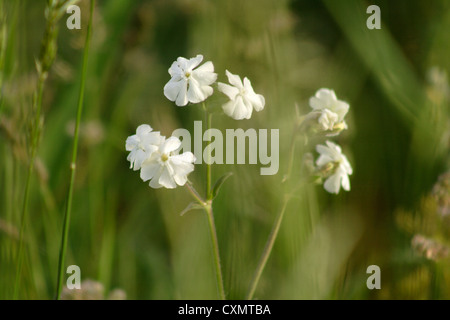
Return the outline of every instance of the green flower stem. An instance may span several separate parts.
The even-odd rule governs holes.
[[[207,215],[210,234],[212,245],[216,278],[218,293],[221,300],[225,300],[226,299],[223,282],[222,270],[221,266],[219,250],[217,234],[215,225],[213,212],[212,205],[212,200],[204,201],[189,181],[185,184],[187,188],[196,201],[202,206],[205,211]]]
[[[212,202],[213,194],[211,188],[212,172],[211,159],[211,155],[209,152],[206,161],[206,197],[207,201],[204,207],[207,215],[213,249],[217,283],[219,294],[220,300],[226,300],[225,295],[221,265],[217,235],[214,219],[213,211],[212,206]],[[203,104],[203,108],[205,111],[206,122],[207,132],[212,126],[212,113],[208,109],[204,101]],[[206,139],[211,140],[210,134]]]
[[[253,299],[254,294],[265,266],[270,255],[272,251],[274,243],[277,237],[290,197],[286,195],[283,202],[281,209],[279,212],[272,229],[257,267],[252,280],[249,291],[247,295],[246,299],[249,300]]]
[[[71,175],[67,201],[67,205],[64,218],[64,222],[59,259],[58,273],[56,293],[56,299],[59,299],[61,295],[64,270],[64,266],[67,246],[71,212],[76,166],[77,153],[79,136],[79,130],[83,108],[85,84],[86,80],[88,55],[92,31],[92,24],[95,0],[91,0],[90,12],[90,16],[88,24],[84,50],[83,55],[82,70],[77,111],[77,116],[74,135],[74,140],[72,152],[72,159],[70,167]]]
[[[219,296],[222,301],[226,299],[225,295],[221,265],[219,251],[218,242],[213,212],[212,205],[212,200],[208,200],[207,205],[204,207],[207,214],[211,238],[213,247],[214,259],[214,263],[215,267],[217,284],[219,293]]]

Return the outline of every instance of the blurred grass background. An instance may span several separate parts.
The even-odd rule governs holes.
[[[74,200],[66,265],[77,264],[81,269],[82,279],[99,281],[107,292],[120,287],[129,299],[209,299],[217,297],[210,242],[205,214],[199,210],[178,216],[191,200],[185,189],[152,190],[126,162],[125,140],[143,122],[169,136],[175,128],[193,129],[193,122],[203,118],[200,106],[177,107],[163,96],[163,85],[169,80],[168,69],[177,56],[192,57],[200,53],[213,62],[220,81],[226,82],[225,69],[251,79],[255,91],[266,96],[266,108],[248,121],[235,121],[218,112],[213,118],[213,126],[225,132],[226,128],[280,128],[280,170],[276,176],[259,176],[259,165],[214,165],[212,180],[231,170],[235,175],[224,184],[214,206],[227,298],[243,299],[284,195],[300,178],[301,152],[315,146],[297,147],[294,170],[287,186],[279,185],[286,170],[296,102],[303,114],[309,111],[308,100],[320,87],[335,89],[337,97],[350,103],[349,128],[337,138],[354,167],[351,192],[329,195],[319,186],[303,187],[289,204],[279,235],[255,295],[256,299],[449,299],[450,189],[445,176],[437,186],[438,177],[448,169],[450,87],[445,73],[450,69],[450,3],[446,0],[419,1],[303,0],[132,0],[96,1]],[[25,256],[19,298],[24,299],[54,298],[63,216],[69,181],[69,167],[84,39],[88,17],[88,0],[81,0],[82,30],[68,30],[65,25],[68,14],[60,21],[57,56],[44,90],[43,127],[32,183],[29,211],[26,217]],[[18,236],[28,155],[32,97],[36,84],[35,59],[38,55],[45,25],[45,1],[0,0],[4,44],[4,61],[1,65],[0,138],[0,299],[12,299],[17,262]],[[373,3],[381,8],[382,30],[366,29],[366,8]],[[381,290],[368,290],[366,268],[373,264],[381,267]],[[199,165],[190,178],[201,192],[205,168]],[[419,234],[426,236],[428,246],[414,246],[413,237]],[[220,111],[221,96],[217,91],[209,103]]]

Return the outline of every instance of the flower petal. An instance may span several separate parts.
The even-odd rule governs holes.
[[[233,114],[237,104],[236,100],[231,100],[226,103],[222,105],[222,108],[225,114],[230,117],[233,117]]]
[[[146,124],[143,124],[137,127],[136,133],[138,136],[142,136],[152,131],[152,127],[150,125]]]
[[[167,165],[162,172],[161,176],[159,178],[158,183],[166,188],[171,189],[176,188],[177,185],[176,184],[174,179],[171,174],[170,175]]]
[[[219,82],[218,85],[218,90],[225,94],[226,95],[232,100],[234,100],[239,93],[239,89],[237,89],[237,88],[224,83]]]
[[[329,163],[335,161],[328,155],[322,155],[317,159],[316,164],[319,167],[321,167]]]
[[[344,155],[342,155],[342,160],[341,165],[345,171],[348,175],[352,175],[353,174],[353,170],[346,156]]]
[[[125,145],[126,151],[131,151],[139,145],[140,140],[137,135],[131,135],[133,136],[129,136],[126,140],[126,144]]]
[[[338,174],[336,173],[332,175],[325,181],[324,186],[325,190],[329,192],[329,193],[338,194],[339,192],[341,180],[341,176]]]
[[[182,186],[184,186],[187,181],[187,176],[185,175],[177,175],[177,174],[173,176],[174,179],[177,185]]]
[[[249,94],[245,96],[248,98],[251,103],[254,109],[258,112],[264,109],[265,104],[265,100],[263,96],[259,94]]]
[[[246,95],[242,99],[246,109],[246,114],[245,119],[250,119],[253,111],[253,107],[251,102]]]
[[[176,62],[174,63],[177,63],[179,70],[180,68],[180,73],[183,74],[187,69],[189,64],[189,60],[183,57],[178,57]],[[173,64],[172,65],[173,67]]]
[[[189,60],[187,63],[185,68],[183,69],[186,71],[191,71],[199,65],[203,59],[203,55],[199,54],[195,57],[190,59]]]
[[[326,101],[327,103],[332,101],[337,100],[334,90],[327,89],[325,88],[321,88],[323,89],[319,89],[316,93],[315,96],[319,99]]]
[[[350,182],[349,178],[347,174],[342,174],[341,176],[342,180],[341,183],[344,190],[349,191],[350,191]]]
[[[181,147],[181,143],[180,139],[174,136],[173,136],[169,138],[161,145],[161,149],[160,150],[162,154],[168,154],[180,148]]]
[[[188,80],[189,84],[187,94],[187,99],[192,103],[198,103],[203,101],[207,98],[206,94],[202,91],[202,89],[199,84],[193,77]]]
[[[168,70],[168,72],[172,77],[179,76],[183,74],[183,72],[180,67],[179,63],[176,61],[174,61],[171,66]]]
[[[186,82],[186,80],[184,79],[178,81],[174,81],[172,78],[164,87],[164,95],[171,101],[176,101],[177,98],[179,94],[182,89],[182,87]]]
[[[214,83],[217,79],[217,75],[214,71],[214,67],[211,61],[208,61],[202,65],[192,72],[192,77],[193,77],[202,85],[210,85]]]
[[[329,148],[336,154],[336,153],[340,155],[341,155],[342,151],[340,147],[336,144],[328,140],[327,139],[326,143]]]
[[[326,108],[327,107],[326,103],[322,100],[317,98],[318,97],[311,97],[309,101],[309,103],[312,109],[317,110],[321,110]]]
[[[172,156],[169,160],[174,170],[174,175],[178,175],[185,176],[192,172],[194,170],[194,166],[193,161],[194,163],[195,159],[194,155],[190,152],[185,152],[184,154]]]
[[[163,136],[160,135],[160,132],[150,132],[142,138],[142,143],[145,147],[145,150],[148,151],[156,151],[163,140]],[[155,150],[150,150],[153,149]]]
[[[150,180],[149,185],[151,187],[157,189],[162,187],[162,186],[159,182],[159,180],[161,176],[164,169],[164,167],[162,166],[160,166],[158,171],[156,173],[154,177]]]
[[[181,81],[181,84],[180,89],[178,93],[178,95],[175,101],[175,104],[178,106],[183,106],[187,105],[188,101],[187,94],[187,81]]]
[[[330,148],[329,146],[321,145],[317,145],[316,147],[316,151],[322,155],[325,156],[327,156],[333,159],[334,154]]]
[[[213,88],[210,86],[203,86],[202,85],[201,90],[203,93],[205,97],[205,99],[204,100],[213,94]]]
[[[140,175],[141,178],[144,182],[149,180],[155,177],[162,166],[156,161],[147,161],[143,163],[141,168]]]
[[[343,101],[340,101],[338,100],[334,102],[333,107],[333,111],[339,115],[339,122],[343,121],[344,118],[347,113],[348,113],[349,109],[349,104]]]
[[[243,84],[241,78],[240,79],[239,75],[235,75],[230,72],[227,70],[226,69],[226,74],[228,78],[230,84],[238,88],[238,89],[242,89],[243,88]]]
[[[236,101],[235,109],[234,109],[232,117],[233,119],[240,120],[244,119],[248,117],[248,109],[243,100],[241,96],[237,96]]]

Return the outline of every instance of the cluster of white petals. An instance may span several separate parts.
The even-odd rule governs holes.
[[[170,137],[162,142],[159,147],[142,165],[140,176],[143,181],[147,181],[150,180],[149,185],[154,188],[158,188],[163,187],[171,189],[176,188],[177,185],[182,186],[187,182],[187,175],[194,170],[194,166],[195,156],[190,152],[184,152],[183,154],[179,154],[178,152],[181,146],[181,141],[176,137]]]
[[[130,168],[133,168],[135,170],[139,170],[142,164],[145,160],[149,158],[152,153],[157,150],[163,138],[159,132],[153,132],[151,127],[147,124],[143,124],[138,127],[135,135],[129,136],[126,140],[126,151],[130,151],[130,152],[126,160],[130,161]]]
[[[350,189],[350,184],[349,177],[353,172],[352,168],[346,156],[342,152],[341,148],[333,142],[326,141],[326,145],[317,145],[316,148],[317,151],[320,155],[315,164],[320,168],[328,168],[331,173],[327,178],[324,184],[325,190],[331,193],[338,194],[341,186],[344,190],[349,191]]]
[[[164,94],[170,101],[174,101],[177,106],[186,106],[188,102],[195,103],[199,103],[205,100],[213,94],[213,88],[210,86],[217,80],[217,75],[214,71],[214,67],[211,61],[206,62],[198,68],[203,59],[203,55],[198,55],[194,58],[188,59],[180,57],[172,64],[168,71],[172,78],[170,80],[164,87]]]
[[[349,104],[343,101],[337,99],[335,92],[333,90],[322,88],[317,91],[314,97],[310,97],[309,103],[314,112],[318,112],[322,114],[319,116],[318,121],[324,131],[332,131],[338,126],[342,129],[346,129],[347,125],[344,118],[347,113],[349,109]]]
[[[135,135],[127,137],[125,148],[130,152],[127,159],[134,170],[140,170],[140,176],[143,181],[149,181],[149,185],[154,188],[164,187],[172,189],[184,185],[187,181],[187,175],[194,170],[195,156],[190,152],[179,153],[181,146],[181,141],[176,137],[171,137],[167,139],[158,132],[154,132],[149,125],[144,124],[138,127]],[[200,65],[204,58],[200,54],[193,58],[187,59],[183,57],[178,57],[168,70],[171,78],[164,87],[164,95],[178,106],[185,106],[189,103],[199,103],[204,101],[213,94],[212,84],[216,83],[217,75],[214,71],[214,66],[212,62],[208,61]],[[235,119],[250,119],[254,108],[258,112],[264,108],[265,100],[263,96],[255,93],[248,78],[244,78],[243,83],[239,75],[233,75],[227,69],[226,74],[231,85],[219,83],[219,90],[226,94],[231,100],[222,106],[225,113]]]
[[[214,71],[214,66],[211,61],[205,62],[203,65],[199,66],[203,59],[203,55],[199,55],[190,59],[179,57],[172,64],[168,71],[171,77],[169,81],[164,87],[164,95],[178,106],[185,106],[189,103],[199,103],[204,101],[213,94],[213,89],[211,86],[217,79],[217,75]],[[218,90],[227,95],[230,100],[222,106],[224,113],[236,120],[250,119],[253,111],[260,111],[264,109],[265,104],[265,100],[263,96],[255,93],[250,81],[246,76],[242,82],[240,77],[226,70],[227,77],[230,84],[218,83]]]
[[[246,76],[242,82],[240,77],[226,70],[226,74],[231,85],[218,82],[218,89],[226,95],[227,95],[230,100],[222,106],[224,113],[236,120],[250,119],[253,109],[258,112],[264,109],[265,104],[265,100],[263,96],[254,92],[250,81]]]
[[[194,170],[195,156],[190,152],[179,153],[181,146],[181,141],[176,137],[171,137],[167,139],[158,132],[153,132],[149,125],[144,124],[138,127],[135,135],[128,137],[126,141],[126,150],[130,152],[127,158],[130,163],[130,168],[137,170],[141,169],[140,176],[143,181],[150,181],[149,184],[152,188],[158,188],[163,187],[171,189],[184,185],[187,180],[187,175]]]

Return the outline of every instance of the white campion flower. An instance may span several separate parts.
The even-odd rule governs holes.
[[[236,120],[250,119],[254,108],[258,112],[264,109],[265,103],[265,98],[260,94],[256,94],[253,89],[250,80],[245,76],[243,83],[239,76],[233,74],[226,69],[226,74],[231,85],[218,82],[218,90],[227,95],[231,100],[222,106],[224,113]]]
[[[128,161],[130,161],[130,168],[133,168],[135,171],[140,169],[142,164],[153,152],[157,150],[163,138],[160,134],[160,132],[153,132],[151,127],[147,124],[143,124],[138,127],[135,135],[129,136],[126,140],[125,149],[130,152],[127,158]]]
[[[310,97],[309,103],[314,112],[318,112],[322,113],[319,118],[319,122],[322,126],[324,130],[334,130],[338,125],[341,130],[347,128],[347,124],[344,120],[344,118],[347,113],[349,109],[349,104],[343,101],[337,99],[335,92],[333,90],[322,88],[317,91],[314,97]]]
[[[345,191],[350,191],[350,184],[349,177],[353,172],[351,165],[344,154],[342,154],[341,148],[337,145],[329,141],[326,141],[326,145],[317,145],[316,150],[320,155],[315,164],[321,169],[330,173],[327,178],[324,184],[325,190],[331,193],[338,194],[341,186]]]
[[[164,94],[170,101],[174,101],[177,106],[186,106],[188,102],[195,103],[199,103],[205,100],[213,94],[213,88],[210,86],[217,80],[217,75],[214,71],[214,67],[212,61],[205,62],[202,66],[198,67],[203,59],[203,55],[198,55],[194,58],[188,59],[180,57],[174,62],[172,64],[168,71],[172,78],[169,81],[164,87]]]
[[[140,173],[140,177],[144,182],[150,180],[149,185],[153,188],[158,188],[163,187],[171,189],[176,188],[177,185],[182,186],[187,182],[187,175],[194,170],[194,166],[195,156],[190,152],[185,152],[182,154],[178,154],[182,142],[176,137],[171,137],[163,140],[159,147],[147,160],[143,162]]]

